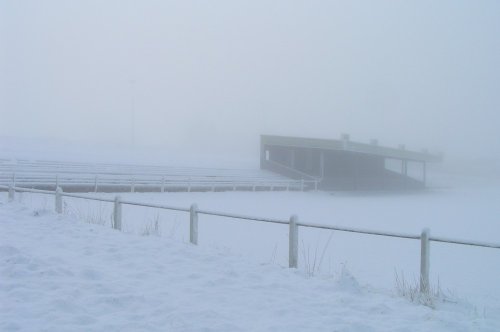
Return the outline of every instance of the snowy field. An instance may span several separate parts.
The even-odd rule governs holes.
[[[309,330],[370,331],[403,330],[496,331],[500,329],[500,250],[447,244],[431,243],[431,283],[446,295],[435,301],[435,309],[416,304],[398,295],[395,275],[403,276],[411,284],[415,284],[419,274],[419,241],[299,228],[299,271],[287,269],[288,231],[287,226],[200,215],[199,248],[188,244],[189,214],[141,207],[123,206],[124,235],[110,229],[112,204],[65,197],[65,215],[61,217],[52,214],[54,202],[50,195],[17,194],[16,203],[1,205],[2,280],[6,280],[2,287],[2,330],[127,330]],[[430,227],[432,235],[498,243],[500,207],[497,202],[500,195],[498,183],[476,179],[461,179],[457,186],[418,193],[371,193],[348,194],[316,192],[252,192],[121,194],[122,198],[186,207],[193,203],[205,209],[285,219],[296,213],[301,221],[419,234],[423,227]],[[112,198],[111,193],[97,195]]]
[[[2,307],[0,329],[6,331],[267,331],[497,331],[500,325],[497,317],[478,311],[471,305],[463,301],[456,303],[438,302],[435,309],[412,303],[390,291],[362,285],[346,270],[335,276],[322,276],[310,277],[302,270],[292,270],[268,263],[257,264],[247,257],[209,246],[197,247],[168,238],[158,237],[144,237],[128,233],[122,234],[100,225],[88,224],[69,216],[58,216],[44,209],[32,209],[20,203],[2,204],[0,206],[1,236],[0,246],[2,283],[1,288]]]

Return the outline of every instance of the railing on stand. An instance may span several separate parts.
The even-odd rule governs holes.
[[[13,173],[9,175],[0,173],[0,185],[7,185],[12,184],[19,187],[27,187],[46,190],[59,187],[81,192],[118,191],[157,191],[164,192],[170,189],[175,191],[184,190],[188,192],[195,191],[238,190],[267,190],[271,191],[280,190],[298,190],[302,191],[309,190],[317,190],[321,179],[317,178],[296,180],[283,178],[250,178],[230,176],[201,176],[191,177],[172,175],[168,176],[162,175],[121,173],[117,174],[93,174],[63,172],[59,174]]]

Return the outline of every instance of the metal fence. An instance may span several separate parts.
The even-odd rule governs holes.
[[[430,289],[429,277],[430,259],[430,241],[445,243],[483,247],[500,249],[500,244],[455,239],[431,236],[429,229],[423,229],[420,235],[391,232],[386,232],[355,228],[335,226],[322,224],[300,222],[297,216],[293,215],[287,220],[236,214],[224,212],[200,209],[193,203],[189,208],[124,200],[118,195],[113,199],[88,196],[70,193],[66,193],[59,187],[54,191],[41,190],[9,186],[0,185],[0,189],[8,190],[8,200],[13,202],[16,192],[25,192],[54,195],[55,197],[55,211],[60,214],[63,212],[63,197],[68,197],[85,199],[97,201],[113,203],[114,207],[112,227],[117,230],[122,230],[122,204],[178,211],[189,213],[190,217],[190,243],[198,245],[198,215],[207,215],[279,224],[288,225],[289,231],[289,268],[298,268],[298,254],[299,236],[298,231],[299,227],[306,227],[364,234],[418,240],[421,242],[420,263],[420,292],[425,293],[429,293]]]
[[[14,163],[0,159],[0,185],[10,185],[47,190],[54,190],[59,187],[72,192],[97,192],[102,191],[111,192],[160,191],[213,191],[246,190],[253,191],[264,190],[268,191],[281,190],[302,190],[317,189],[319,179],[310,179],[306,177],[301,180],[293,180],[268,171],[255,169],[230,169],[131,165],[98,164],[42,161],[25,161],[19,160]]]
[[[140,191],[144,192],[187,191],[234,191],[238,190],[257,191],[270,191],[283,190],[292,191],[317,190],[320,180],[295,180],[285,179],[278,176],[271,177],[225,176],[187,176],[171,175],[163,176],[147,174],[89,174],[81,173],[41,174],[19,173],[5,174],[0,174],[0,184],[6,185],[12,183],[17,186],[48,190],[60,187],[75,192],[133,192]]]

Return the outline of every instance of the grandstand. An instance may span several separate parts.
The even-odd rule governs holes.
[[[261,139],[260,160],[261,169],[270,171],[297,180],[318,181],[318,189],[329,190],[366,190],[421,189],[426,187],[426,166],[428,162],[441,161],[441,156],[433,155],[424,150],[420,152],[406,150],[404,146],[393,148],[379,146],[377,141],[373,140],[368,144],[351,141],[345,133],[339,140],[262,135]],[[409,166],[417,166],[420,170],[416,175],[409,172]]]

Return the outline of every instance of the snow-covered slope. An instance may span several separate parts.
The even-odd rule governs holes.
[[[391,293],[361,286],[346,270],[335,277],[308,277],[300,270],[292,270],[271,264],[256,264],[251,260],[211,247],[196,247],[168,237],[146,237],[114,231],[104,226],[85,223],[68,216],[58,216],[47,210],[33,210],[22,204],[1,202],[0,208],[0,330],[7,331],[312,331],[500,331],[499,322],[473,310],[471,306],[458,303],[439,303],[436,309],[412,303]]]

